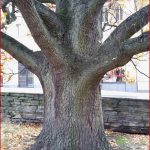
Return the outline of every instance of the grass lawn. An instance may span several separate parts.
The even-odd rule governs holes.
[[[41,129],[42,126],[39,124],[14,124],[10,123],[6,124],[7,123],[2,123],[2,150],[26,150],[30,145],[34,143],[34,140],[39,133]],[[109,142],[113,147],[116,150],[148,150],[148,135],[127,134],[121,133],[113,132],[109,130],[106,130],[106,134]]]

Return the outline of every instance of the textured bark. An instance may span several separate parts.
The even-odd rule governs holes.
[[[42,4],[36,1],[35,4],[37,11],[41,17],[48,30],[49,31],[50,31],[52,36],[54,37],[58,37],[56,38],[60,39],[64,33],[64,28],[62,23],[59,17],[58,15],[57,17],[57,14]]]
[[[67,73],[57,71],[54,76],[50,78],[50,73],[47,73],[47,77],[45,74],[43,77],[43,88],[45,92],[45,112],[43,129],[41,133],[37,139],[35,144],[31,148],[31,150],[90,150],[109,150],[111,149],[106,139],[104,132],[102,111],[100,98],[98,86],[98,81],[96,85],[91,83],[94,81],[87,80],[90,82],[88,84],[83,81],[85,77],[80,76],[76,75],[77,76],[71,76]]]
[[[34,1],[30,0],[23,1],[23,2],[20,0],[15,0],[15,4],[19,7],[22,14],[30,30],[32,35],[36,42],[43,51],[48,58],[49,56],[48,60],[50,63],[50,64],[54,66],[57,65],[59,66],[63,64],[62,61],[63,58],[59,55],[61,55],[61,52],[57,50],[60,49],[59,46],[59,45],[56,40],[57,39],[54,39],[48,31],[46,27],[43,23],[43,21],[39,15],[36,9]],[[23,3],[24,5],[21,4]],[[30,13],[30,18],[29,16]]]
[[[123,53],[127,55],[127,54],[130,55],[128,54],[132,55],[131,54],[133,55],[138,53],[139,49],[141,49],[141,51],[145,52],[149,50],[149,34],[150,33],[146,32],[141,35],[135,38],[130,39],[124,42],[121,47],[120,49],[122,52]]]
[[[5,35],[2,36],[3,48],[26,66],[38,76],[41,82],[43,88],[45,99],[44,125],[42,131],[37,139],[35,144],[31,147],[31,150],[111,150],[104,133],[101,103],[98,90],[98,86],[101,79],[106,72],[119,66],[126,64],[131,59],[133,55],[144,51],[148,51],[148,34],[146,33],[134,39],[129,39],[130,37],[148,23],[148,6],[135,13],[127,19],[120,25],[116,29],[104,43],[100,43],[99,41],[102,37],[101,23],[102,15],[100,15],[103,5],[106,0],[37,0],[14,0],[15,3],[20,10],[36,42],[42,50],[34,53],[19,42]],[[56,12],[53,12],[41,3],[48,2],[56,4]]]

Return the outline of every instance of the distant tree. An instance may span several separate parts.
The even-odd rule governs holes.
[[[12,0],[13,4],[17,6],[29,28],[35,41],[42,50],[38,52],[34,52],[5,33],[2,33],[2,48],[27,67],[31,71],[38,76],[43,88],[45,100],[45,107],[43,128],[35,143],[30,150],[110,150],[111,148],[106,139],[104,131],[103,121],[103,117],[100,94],[98,89],[99,83],[105,73],[117,67],[125,65],[136,54],[143,52],[148,51],[148,32],[144,33],[137,37],[131,39],[131,37],[148,23],[148,6],[144,7],[129,17],[117,27],[103,43],[99,42],[102,32],[98,26],[99,22],[102,19],[99,15],[106,0]],[[49,3],[56,4],[56,12],[52,11],[41,3]],[[3,10],[11,0],[6,0],[3,4]]]

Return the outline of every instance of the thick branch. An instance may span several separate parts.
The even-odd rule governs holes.
[[[102,35],[99,27],[101,26],[101,22],[99,22],[99,21],[101,17],[100,13],[104,4],[107,1],[105,0],[90,0],[85,6],[81,12],[80,11],[78,12],[77,10],[77,16],[81,15],[80,16],[78,20],[79,20],[79,26],[75,28],[77,28],[78,31],[76,35],[78,39],[77,39],[79,47],[83,50],[81,51],[85,51],[86,55],[91,55],[91,53],[94,54],[93,52],[97,50],[99,44],[99,40],[100,40]],[[74,25],[76,26],[76,24]]]
[[[80,37],[81,35],[83,39],[84,37],[86,41],[87,39],[87,34],[91,31],[89,30],[96,30],[95,27],[96,28],[95,24],[97,23],[98,19],[98,17],[101,11],[104,4],[107,0],[90,0],[87,7],[85,11],[86,11],[83,15],[81,24],[80,25],[80,29],[79,27],[80,33]],[[95,28],[94,29],[91,28],[93,27]]]
[[[64,30],[63,25],[60,19],[55,12],[54,12],[44,5],[36,1],[35,0],[35,4],[37,11],[40,15],[43,21],[50,32],[52,34],[54,35],[52,36],[58,37],[62,36],[64,34]]]
[[[86,26],[87,32],[91,26],[91,25],[93,21],[93,19],[97,18],[100,12],[101,11],[104,4],[107,0],[91,0],[90,2],[89,0],[88,8],[84,15],[82,20],[81,29],[84,27],[85,28]]]
[[[37,63],[38,61],[34,55],[34,52],[19,42],[14,39],[8,35],[4,33],[1,32],[2,38],[2,49],[3,49],[11,55],[21,63],[24,65],[30,70],[35,73],[35,72],[37,68],[38,63]]]
[[[103,46],[106,47],[110,47],[111,44],[111,47],[116,46],[118,46],[119,47],[121,43],[128,39],[137,32],[148,23],[148,18],[149,6],[150,5],[146,6],[140,10],[129,17],[118,26],[108,38],[104,43]]]
[[[132,57],[134,55],[141,52],[148,51],[148,34],[146,33],[139,37],[132,39],[128,40],[131,36],[137,32],[148,23],[148,6],[146,6],[139,11],[135,13],[129,17],[114,30],[114,31],[103,44],[100,48],[98,54],[95,55],[93,63],[94,65],[95,66],[91,65],[96,69],[96,73],[97,72],[105,71],[106,72],[116,67],[125,65]]]
[[[61,52],[59,51],[60,49],[59,45],[55,39],[50,35],[47,29],[37,11],[34,2],[31,0],[15,0],[15,2],[17,6],[20,10],[22,14],[22,15],[26,22],[29,28],[34,39],[41,49],[46,55],[47,56],[50,63],[53,67],[57,65],[58,66],[63,64],[63,58]]]
[[[122,66],[129,62],[133,56],[134,55],[140,53],[145,52],[149,50],[148,45],[148,38],[149,40],[148,32],[146,32],[139,36],[138,37],[127,40],[119,46],[121,47],[117,49],[115,48],[117,47],[113,47],[109,49],[112,50],[106,53],[105,49],[101,49],[101,53],[100,53],[98,58],[94,60],[92,60],[94,61],[89,63],[92,64],[88,66],[89,71],[90,70],[93,70],[93,74],[98,77],[98,75],[104,74],[110,70],[111,70],[117,67]]]
[[[138,37],[130,39],[124,42],[121,47],[121,53],[125,55],[134,55],[140,53],[145,52],[149,50],[149,43],[148,45],[149,39],[149,34],[150,33],[146,32],[144,33]]]
[[[107,0],[91,0],[89,3],[89,7],[86,14],[87,15],[91,17],[93,16],[93,17],[98,15],[103,6]]]

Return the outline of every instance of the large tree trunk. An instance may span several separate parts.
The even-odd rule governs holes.
[[[110,70],[127,63],[131,59],[134,54],[148,50],[148,33],[133,39],[129,40],[128,39],[148,23],[148,10],[149,6],[145,7],[127,19],[117,27],[105,42],[101,43],[102,35],[102,15],[100,15],[103,6],[107,0],[40,0],[36,1],[30,0],[14,0],[15,4],[19,9],[28,26],[35,41],[41,49],[41,52],[34,52],[4,33],[2,35],[2,47],[39,77],[42,84],[45,97],[45,103],[44,122],[43,129],[36,142],[31,148],[33,150],[107,150],[111,149],[107,141],[104,133],[103,120],[100,97],[97,89],[100,80],[105,73]],[[37,1],[44,2],[56,3],[56,12],[51,11],[44,5]]]
[[[42,131],[37,139],[35,144],[31,148],[31,150],[111,150],[105,136],[104,131],[103,122],[103,118],[99,90],[97,86],[85,85],[82,81],[81,83],[83,77],[69,77],[69,75],[62,76],[57,74],[55,77],[45,79],[44,83],[45,101],[45,118]]]
[[[29,0],[14,0],[15,4],[19,9],[28,26],[35,41],[41,49],[41,52],[34,52],[4,33],[2,35],[2,47],[39,77],[42,83],[45,99],[45,107],[43,128],[35,143],[31,148],[31,150],[110,150],[111,148],[106,139],[104,132],[102,111],[98,88],[99,82],[103,75],[108,71],[116,67],[124,65],[131,59],[134,54],[148,50],[148,33],[128,41],[128,39],[148,23],[148,6],[144,8],[119,25],[104,43],[101,42],[102,34],[101,24],[102,16],[100,13],[104,4],[108,0],[40,0],[38,1],[56,3],[56,12],[51,11],[44,5],[37,1]]]

